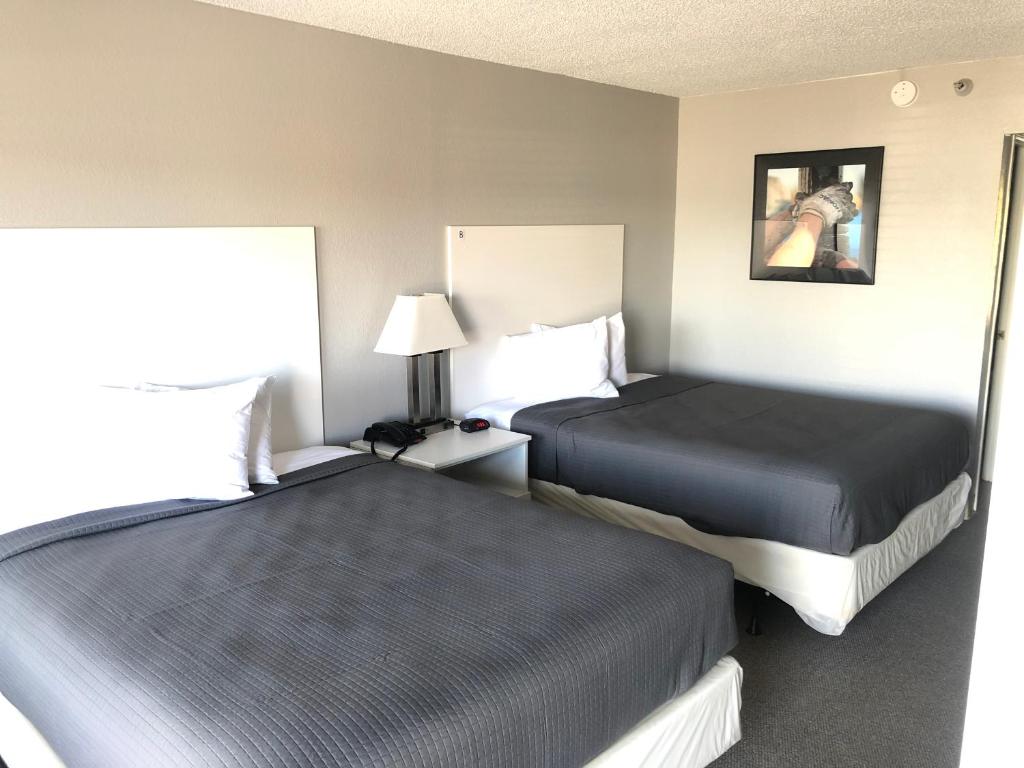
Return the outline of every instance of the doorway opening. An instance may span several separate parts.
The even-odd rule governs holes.
[[[1013,288],[1024,242],[1024,133],[1006,135],[1004,142],[999,208],[997,263],[992,305],[989,313],[979,406],[976,451],[974,508],[977,509],[980,489],[984,484],[992,483],[993,463],[999,431],[1000,406],[1002,397],[1007,335],[1012,316],[1014,303]]]

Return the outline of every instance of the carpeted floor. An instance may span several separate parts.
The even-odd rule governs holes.
[[[748,621],[753,589],[737,584],[736,601],[741,640],[733,655],[744,669],[741,741],[713,764],[714,768],[808,767],[955,768],[959,762],[987,514],[982,512],[973,517],[869,604],[839,637],[822,636],[805,625],[788,606],[773,598],[762,602],[760,613],[765,634],[754,638],[742,631]]]

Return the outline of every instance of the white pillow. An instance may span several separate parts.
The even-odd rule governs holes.
[[[170,499],[187,498],[233,499],[249,496],[246,457],[256,384],[246,382],[212,390],[169,392],[159,395],[127,389],[100,387],[54,389],[45,405],[52,410],[42,418],[60,421],[60,430],[71,439],[74,450],[59,449],[62,458],[60,476],[55,483],[52,471],[53,443],[34,435],[31,429],[18,430],[26,440],[18,440],[16,460],[20,475],[0,513],[0,534],[91,510]]]
[[[609,377],[617,388],[628,384],[628,373],[626,361],[625,328],[623,315],[621,311],[608,318],[608,333]]]
[[[578,397],[618,397],[618,392],[609,378],[607,318],[602,317],[590,323],[546,330],[542,333],[530,333],[503,337],[502,352],[506,373],[513,383],[514,397],[529,404]]]
[[[88,453],[84,452],[76,467],[84,509],[183,498],[227,500],[249,496],[247,456],[253,407],[259,385],[255,379],[235,384],[207,389],[148,392],[130,389],[101,388],[88,399],[91,410],[85,417],[91,437]]]
[[[621,311],[607,319],[608,345],[609,378],[616,387],[621,387],[628,383],[628,374],[626,362],[625,331],[623,315]],[[556,326],[534,323],[531,326],[531,332],[541,332],[553,330]]]
[[[276,484],[278,479],[273,467],[271,420],[273,376],[253,378],[247,381],[256,382],[258,386],[256,398],[253,406],[250,430],[250,440],[247,453],[249,483]],[[185,387],[147,383],[138,383],[131,388],[147,392],[168,392],[189,389]]]

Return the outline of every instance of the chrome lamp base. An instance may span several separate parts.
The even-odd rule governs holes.
[[[441,350],[407,357],[408,413],[408,423],[415,428],[423,430],[425,434],[441,431],[450,427],[451,423],[442,400],[441,375]],[[421,391],[421,367],[425,364],[425,377],[429,384],[425,391]]]

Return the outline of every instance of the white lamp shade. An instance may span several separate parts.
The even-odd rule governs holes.
[[[374,351],[380,353],[409,356],[462,346],[467,343],[446,299],[443,294],[426,294],[414,296],[397,295]]]

